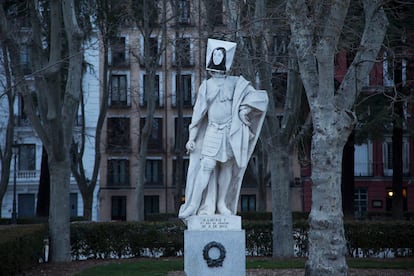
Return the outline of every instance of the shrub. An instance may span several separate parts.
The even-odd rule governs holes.
[[[27,269],[39,263],[39,260],[43,258],[43,241],[47,234],[47,228],[45,224],[38,224],[36,225],[18,225],[3,227],[2,226],[0,238],[0,273],[3,275],[14,275]]]
[[[182,222],[176,221],[174,222],[106,222],[98,223],[94,222],[86,223],[74,223],[71,227],[71,233],[72,255],[75,259],[85,258],[114,258],[148,256],[174,256],[182,254],[183,248],[183,233],[185,228]]]
[[[114,258],[148,256],[175,256],[183,254],[183,234],[185,227],[181,221],[176,220],[167,222],[122,222],[100,223],[78,223],[72,224],[72,253],[75,258],[85,257],[90,258]],[[362,221],[345,222],[345,237],[347,241],[348,252],[350,256],[361,256],[365,257],[378,256],[380,252],[392,253],[396,256],[413,256],[414,242],[414,222],[410,221],[399,222],[391,221],[384,222]],[[246,254],[252,256],[272,256],[272,220],[243,220],[243,227],[246,233]],[[293,235],[295,246],[295,255],[301,257],[307,256],[308,248],[308,224],[306,220],[294,220],[293,229]]]
[[[395,256],[399,256],[403,255],[408,256],[413,256],[414,242],[414,223],[411,221],[364,221],[362,222],[352,221],[345,224],[345,233],[348,243],[348,252],[350,256],[375,257],[381,256],[381,253],[393,254]]]
[[[186,227],[180,220],[171,219],[165,222],[157,221],[135,222],[75,222],[71,224],[71,237],[72,255],[74,259],[89,258],[97,259],[148,256],[179,256],[183,254],[184,243],[183,238]],[[349,255],[356,257],[385,257],[390,255],[397,256],[414,256],[414,221],[345,221],[345,234]],[[34,224],[30,225],[3,226],[0,229],[0,275],[12,275],[23,271],[38,263],[43,258],[43,241],[47,234],[47,224]],[[264,214],[259,216],[264,220],[249,220],[243,219],[243,228],[246,233],[246,254],[253,256],[272,256],[272,219],[263,219],[269,216]],[[294,220],[293,227],[293,236],[295,244],[295,255],[301,257],[307,256],[308,248],[308,223],[305,219]]]

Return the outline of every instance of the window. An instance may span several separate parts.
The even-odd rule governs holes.
[[[112,20],[111,22],[120,28],[130,27],[132,25],[131,21],[132,21],[130,16],[127,16],[127,12],[126,11],[130,6],[130,1],[126,0],[109,0],[105,2],[108,7],[108,10],[104,12],[111,17],[106,19],[108,20]],[[132,1],[135,2],[143,2],[141,1]],[[111,31],[116,31],[112,29]]]
[[[274,98],[275,103],[275,107],[278,104],[283,104],[285,101],[286,92],[287,88],[287,73],[283,72],[282,73],[274,72],[273,74],[272,72],[272,77],[271,81]]]
[[[158,214],[159,212],[159,196],[155,195],[151,195],[153,196],[144,196],[144,214]]]
[[[176,98],[180,95],[182,96],[183,106],[184,108],[188,108],[192,106],[194,101],[193,95],[192,90],[193,92],[192,83],[192,75],[190,74],[181,74],[181,78],[180,79],[180,75],[175,75],[173,87],[175,87],[175,91],[173,91],[172,100],[172,106],[175,107],[177,106],[177,102],[178,98]]]
[[[116,117],[112,118],[107,118],[107,149],[113,151],[117,151],[121,150],[122,151],[129,150],[130,146],[130,122],[129,118],[121,118]]]
[[[386,142],[384,143],[383,144],[383,161],[384,175],[387,176],[392,176],[392,164],[393,166],[392,159],[392,153],[393,155],[392,146],[392,142]]]
[[[256,211],[256,195],[241,195],[241,211],[243,212],[252,211]]]
[[[150,37],[148,40],[148,48],[146,48],[143,50],[147,53],[148,52],[150,56],[154,58],[158,56],[158,38],[156,37]]]
[[[393,163],[392,161],[393,157],[392,141],[388,138],[383,144],[383,164],[384,176],[392,176],[393,174]],[[403,161],[403,174],[405,175],[409,175],[409,145],[408,141],[405,137],[403,140],[403,152],[402,150],[403,157],[402,155]]]
[[[369,143],[365,143],[360,145],[355,145],[354,148],[354,175],[357,176],[372,176],[373,174],[372,150],[372,144],[370,141]]]
[[[21,144],[20,146],[19,144],[18,163],[18,170],[21,171],[32,171],[36,170],[36,149],[35,144]]]
[[[178,23],[181,24],[189,24],[190,22],[190,1],[188,0],[178,0],[178,4],[177,2],[178,8]]]
[[[384,54],[383,59],[384,57],[383,64],[383,85],[387,87],[394,86],[394,70],[395,72],[394,63],[394,53],[385,51]]]
[[[192,49],[191,44],[191,39],[187,37],[181,37],[176,39],[175,46],[174,59],[174,64],[177,66],[192,66],[193,64],[192,52],[191,49]]]
[[[28,46],[29,45],[21,45],[20,50],[19,62],[22,70],[22,73],[25,75],[31,74],[32,72],[30,58],[30,50]]]
[[[147,106],[148,102],[149,90],[149,85],[152,84],[148,81],[150,80],[149,75],[145,74],[143,75],[142,76],[142,84],[141,89],[142,93],[140,93],[140,106],[143,107]],[[160,107],[163,105],[162,98],[162,92],[160,89],[161,85],[160,80],[160,76],[158,73],[156,76],[155,74],[154,84],[153,82],[154,86],[152,92],[152,96],[155,97],[155,104]]]
[[[110,101],[110,106],[114,107],[115,106],[127,106],[128,104],[128,90],[127,79],[127,75],[123,74],[112,74],[111,76],[111,80]]]
[[[147,44],[146,46],[145,40],[143,36],[141,36],[140,42],[141,50],[140,63],[141,67],[147,65],[144,63],[149,62],[148,66],[152,66],[155,65],[160,66],[161,64],[161,56],[159,53],[159,46],[158,37],[151,37],[147,38]],[[147,61],[146,62],[145,58],[148,53],[149,60]]]
[[[25,218],[34,217],[35,215],[35,211],[34,213],[35,207],[35,194],[31,193],[25,193],[23,194],[18,194],[18,204],[17,208],[18,212],[18,217],[21,218]]]
[[[186,183],[188,169],[189,163],[189,159],[185,158],[187,159],[183,159],[182,177],[182,186],[180,187],[185,187]],[[176,186],[177,176],[177,161],[175,158],[173,161],[173,184],[174,188]]]
[[[212,0],[211,2],[210,0],[206,6],[207,20],[209,26],[223,25],[223,1],[221,0]]]
[[[159,21],[158,17],[162,14],[161,11],[160,1],[150,1],[144,0],[146,1],[124,1],[128,3],[123,9],[122,13],[120,13],[120,16],[116,17],[118,21],[120,19],[117,17],[125,17],[130,18],[131,24],[127,27],[131,27],[137,25],[141,30],[144,26],[144,22],[147,18],[148,27],[153,30],[159,26]],[[127,10],[132,8],[133,13],[133,17],[126,16]],[[134,24],[131,23],[134,22]],[[120,0],[115,0],[118,1]]]
[[[116,220],[125,221],[126,219],[126,203],[127,199],[126,196],[112,196],[111,199],[111,220]]]
[[[183,117],[183,125],[181,129],[179,129],[178,122],[178,118],[175,118],[174,122],[175,124],[175,137],[181,137],[182,141],[182,146],[184,150],[185,148],[185,144],[188,140],[189,136],[189,130],[188,128],[191,122],[191,117]],[[177,143],[177,139],[175,139],[175,150],[178,151],[179,149]]]
[[[354,191],[354,214],[355,218],[360,218],[365,217],[366,214],[368,210],[368,193],[367,188],[356,188]]]
[[[110,159],[109,161],[108,159],[107,181],[107,186],[110,187],[126,187],[130,186],[129,164],[129,160],[123,159]]]
[[[273,55],[273,62],[277,62],[278,64],[282,64],[287,65],[288,61],[287,56],[288,58],[287,51],[288,38],[282,35],[273,37],[271,54]]]
[[[126,41],[126,37],[118,37],[111,40],[111,48],[110,52],[111,56],[110,61],[113,66],[124,66],[128,65],[127,62],[127,56]]]
[[[151,151],[162,151],[163,149],[163,119],[161,118],[153,118],[151,134],[150,134],[148,142],[148,147],[147,149]],[[140,129],[142,130],[144,126],[146,118],[141,118],[140,123]]]
[[[145,183],[146,185],[161,186],[163,185],[162,162],[163,164],[162,160],[158,159],[147,159],[146,163],[145,174]]]
[[[19,113],[16,124],[18,126],[29,126],[31,125],[30,121],[27,116],[26,112],[24,110],[25,106],[25,102],[24,101],[23,96],[19,96]],[[37,101],[35,101],[35,104],[37,104]],[[34,98],[35,100],[35,97]]]

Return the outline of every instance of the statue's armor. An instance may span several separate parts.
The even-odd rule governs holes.
[[[206,83],[210,88],[214,87],[214,91],[210,92],[207,97],[208,105],[207,118],[208,116],[208,122],[201,153],[203,156],[207,156],[221,162],[225,162],[233,157],[233,153],[229,141],[229,132],[231,123],[232,111],[232,105],[234,89],[234,83],[230,81],[225,81],[227,78],[213,77]]]

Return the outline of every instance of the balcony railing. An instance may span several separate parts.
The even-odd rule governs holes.
[[[16,173],[16,178],[17,182],[34,181],[38,181],[40,178],[40,170],[18,170]],[[9,182],[13,182],[14,176],[14,172],[12,169],[10,172]],[[75,180],[72,174],[71,175],[71,182],[75,181]]]
[[[392,168],[386,168],[385,164],[382,162],[355,162],[354,165],[354,176],[369,177],[375,176],[374,175],[374,171],[376,176],[382,176],[389,177],[393,175],[393,171]],[[403,170],[403,176],[405,177],[410,176],[409,166],[405,166]]]
[[[16,178],[18,181],[31,180],[38,180],[40,177],[40,170],[20,170],[16,171]],[[14,172],[15,171],[11,170],[9,180],[12,181],[13,181],[14,176]]]
[[[354,165],[354,176],[373,176],[373,163],[371,162],[365,163],[367,162],[355,162]]]

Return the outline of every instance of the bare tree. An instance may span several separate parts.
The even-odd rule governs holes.
[[[1,216],[1,209],[3,198],[6,192],[9,183],[10,167],[12,156],[12,148],[14,141],[14,130],[15,116],[14,112],[15,90],[12,86],[12,77],[10,69],[9,60],[9,50],[4,42],[5,41],[0,41],[2,47],[1,52],[2,56],[1,58],[4,71],[3,81],[1,81],[1,87],[4,92],[1,92],[0,99],[5,97],[5,102],[7,102],[7,123],[5,126],[5,132],[0,135],[5,138],[3,143],[0,147],[1,173],[0,184],[0,218]],[[0,37],[4,38],[7,37],[3,35],[0,29]]]
[[[96,21],[95,22],[98,39],[100,40],[100,51],[102,54],[102,72],[100,83],[102,93],[100,98],[98,119],[97,119],[94,137],[94,158],[93,169],[91,175],[87,175],[83,161],[85,150],[85,145],[87,133],[85,127],[85,108],[83,94],[81,93],[80,103],[81,117],[83,121],[81,127],[78,139],[73,140],[71,151],[72,157],[71,170],[73,175],[76,180],[83,199],[83,212],[85,219],[90,220],[92,219],[93,194],[97,184],[101,162],[101,133],[107,113],[110,85],[109,87],[108,77],[111,71],[109,64],[109,48],[114,41],[117,35],[117,31],[128,18],[127,13],[127,7],[124,1],[119,2],[104,0],[97,0],[94,6],[89,9],[90,14],[95,14]],[[97,70],[100,68],[92,68],[92,70]]]
[[[338,44],[350,3],[350,1],[318,1],[314,2],[289,0],[286,9],[289,20],[292,35],[292,39],[298,59],[301,78],[303,82],[310,107],[314,129],[311,150],[312,172],[312,205],[309,217],[310,228],[309,233],[309,256],[306,265],[306,275],[347,275],[348,269],[345,258],[346,250],[346,242],[344,237],[343,218],[341,199],[341,167],[343,148],[355,125],[356,117],[352,109],[358,94],[365,84],[370,71],[381,47],[387,27],[388,22],[382,6],[382,1],[362,0],[365,22],[359,45],[358,50],[339,88],[335,90],[334,81],[334,60]]]
[[[165,44],[163,32],[165,29],[159,27],[166,23],[166,16],[165,14],[166,0],[156,1],[143,0],[138,2],[133,2],[130,8],[130,17],[138,28],[143,38],[144,49],[140,49],[143,55],[132,53],[134,56],[145,68],[146,77],[144,83],[144,90],[139,93],[145,93],[145,100],[146,104],[144,113],[145,115],[145,121],[143,126],[140,131],[139,140],[139,147],[137,173],[138,177],[136,181],[136,211],[134,220],[140,221],[144,220],[144,195],[145,171],[147,158],[148,144],[153,127],[154,118],[158,96],[156,89],[156,84],[157,69],[159,68],[160,60],[165,49]],[[159,19],[161,9],[163,16]]]
[[[80,80],[83,55],[81,48],[83,37],[83,33],[78,24],[76,5],[74,1],[52,1],[38,5],[30,1],[27,3],[30,21],[30,44],[33,55],[32,63],[35,71],[32,75],[34,79],[35,89],[34,93],[30,92],[28,84],[18,70],[13,70],[13,74],[17,81],[16,86],[23,97],[25,104],[25,110],[36,132],[42,141],[48,153],[51,185],[50,197],[49,230],[51,245],[51,252],[50,257],[53,262],[66,262],[71,260],[69,216],[69,205],[70,163],[69,152],[72,139],[72,132],[80,95]],[[0,9],[1,26],[0,32],[7,36],[6,44],[9,49],[20,49],[20,41],[13,31],[14,26],[11,22],[12,18],[6,16],[4,9]],[[17,55],[11,55],[12,69],[18,68]],[[37,98],[34,102],[33,94]]]
[[[302,85],[297,73],[295,56],[282,60],[277,50],[284,44],[285,50],[281,54],[288,55],[288,41],[280,39],[277,46],[272,40],[275,33],[287,35],[288,31],[282,12],[284,5],[281,0],[270,4],[265,1],[248,1],[243,5],[236,1],[226,1],[231,26],[230,30],[238,43],[238,51],[240,56],[238,62],[241,66],[237,68],[251,80],[256,80],[259,87],[268,91],[270,102],[259,145],[262,146],[263,153],[267,156],[272,190],[273,249],[273,257],[280,257],[293,256],[293,250],[292,219],[290,199],[290,185],[292,177],[290,158],[292,156],[296,140],[292,138],[298,128],[298,118],[301,105]],[[265,176],[262,172],[259,190],[263,190]],[[272,84],[272,79],[278,81],[279,85],[275,88]],[[273,71],[278,72],[277,77],[272,76]],[[241,18],[239,14],[245,15]],[[258,200],[266,200],[262,198]]]
[[[175,170],[176,172],[174,182],[175,180],[175,184],[174,203],[175,209],[178,213],[181,203],[181,198],[183,193],[184,173],[184,162],[183,157],[185,153],[184,150],[185,146],[184,127],[183,110],[184,106],[183,101],[183,79],[181,73],[183,64],[182,64],[186,57],[185,53],[187,49],[185,49],[184,45],[179,45],[183,38],[181,36],[179,25],[179,13],[180,9],[179,5],[179,1],[175,0],[170,1],[174,16],[175,32],[175,38],[176,70],[177,74],[176,81],[176,95],[177,117],[175,144],[176,148],[176,165]]]

